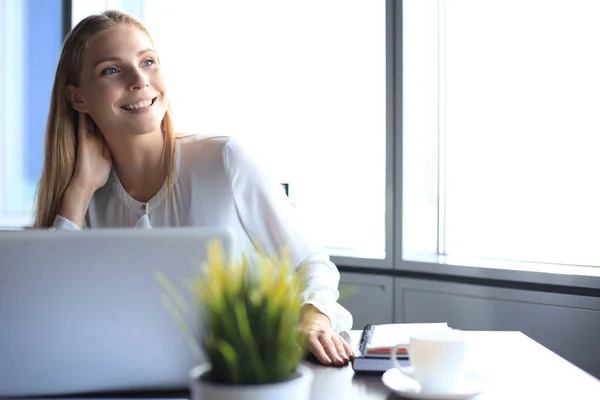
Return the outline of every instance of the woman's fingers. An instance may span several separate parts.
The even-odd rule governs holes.
[[[349,358],[354,357],[354,352],[350,345],[342,337],[338,335],[342,343]]]
[[[78,126],[77,130],[78,130],[77,134],[80,140],[86,137],[88,132],[87,121],[87,116],[85,113],[79,112],[78,115]]]
[[[99,188],[105,185],[110,174],[112,161],[109,147],[101,133],[89,115],[86,113],[78,112],[77,135],[77,152],[73,175],[70,184],[87,192],[93,193]]]
[[[338,349],[332,338],[331,334],[322,334],[319,339],[321,343],[327,354],[334,364],[341,365],[345,363],[343,355],[338,352]]]
[[[350,357],[350,352],[347,352],[343,342],[344,342],[342,338],[336,333],[332,333],[332,340],[336,348],[338,354],[344,362],[348,361]]]
[[[332,361],[327,354],[324,348],[320,342],[317,336],[311,336],[307,338],[307,345],[309,350],[322,364],[329,365],[333,362]]]
[[[344,365],[349,359],[352,353],[351,349],[339,335],[332,330],[330,318],[319,311],[313,306],[309,306],[305,310],[300,327],[305,334],[306,342],[308,349],[322,364],[329,365],[333,364],[340,365]]]

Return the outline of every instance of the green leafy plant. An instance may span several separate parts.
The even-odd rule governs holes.
[[[163,273],[158,272],[155,277],[165,290],[163,301],[188,339],[194,336],[184,321],[183,313],[200,312],[201,331],[199,343],[189,343],[203,349],[211,364],[210,374],[208,378],[211,382],[227,384],[260,384],[284,381],[291,378],[306,352],[303,335],[298,328],[301,309],[301,294],[304,280],[301,274],[293,272],[288,251],[283,250],[277,257],[268,258],[260,251],[250,257],[246,254],[236,261],[227,260],[220,241],[212,241],[208,246],[208,257],[203,266],[203,272],[187,284],[196,302],[192,312]]]

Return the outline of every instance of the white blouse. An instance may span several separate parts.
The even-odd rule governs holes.
[[[324,248],[311,240],[280,184],[269,179],[238,142],[230,137],[204,137],[199,135],[176,138],[173,183],[171,201],[167,201],[168,189],[166,183],[156,195],[146,203],[139,202],[127,194],[113,169],[106,185],[95,192],[84,221],[84,228],[123,227],[150,228],[155,227],[185,227],[226,226],[232,229],[242,250],[249,253],[259,247],[267,254],[280,251],[285,244],[290,247],[293,264],[307,272],[307,285],[303,295],[303,303],[313,305],[330,318],[335,332],[351,329],[353,320],[350,313],[337,302],[339,296],[338,287],[340,276],[337,268],[331,261]],[[52,229],[79,230],[78,226],[62,216],[57,216]]]

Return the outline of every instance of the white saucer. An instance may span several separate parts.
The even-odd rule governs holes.
[[[466,379],[461,384],[458,390],[451,393],[423,393],[417,381],[402,375],[397,369],[393,368],[388,370],[383,374],[382,379],[384,385],[397,394],[405,398],[427,400],[463,400],[471,398],[484,391],[484,384],[483,379],[480,375],[470,372],[467,375]]]

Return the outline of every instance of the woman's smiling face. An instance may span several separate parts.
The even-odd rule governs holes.
[[[98,34],[84,54],[79,86],[68,88],[69,97],[74,108],[79,111],[88,113],[104,135],[139,135],[158,131],[168,106],[168,101],[165,82],[157,54],[151,41],[142,31],[131,25],[119,25]]]

